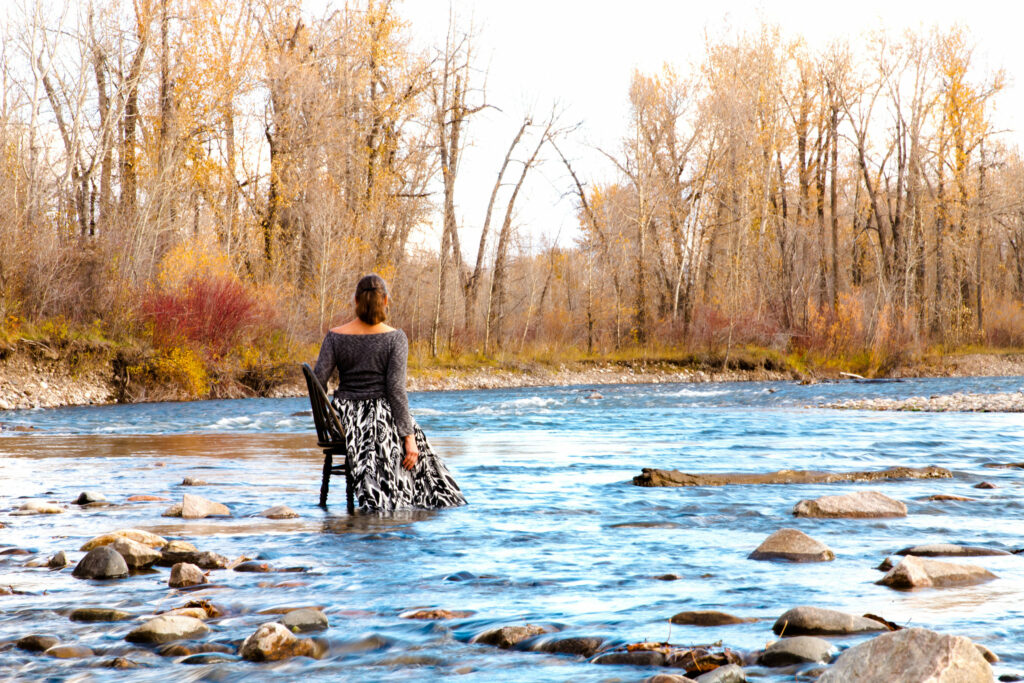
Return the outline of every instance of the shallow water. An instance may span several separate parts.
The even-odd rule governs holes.
[[[76,562],[82,542],[105,531],[136,526],[232,557],[258,555],[279,567],[307,566],[303,574],[212,573],[216,587],[190,594],[166,588],[167,569],[114,582],[76,581],[70,572],[25,567],[26,556],[0,555],[0,584],[29,594],[0,596],[0,670],[4,676],[56,680],[240,680],[253,675],[276,680],[430,680],[455,676],[468,681],[640,681],[653,670],[593,665],[571,657],[499,650],[465,642],[485,628],[527,621],[561,627],[565,634],[692,644],[714,642],[745,651],[766,646],[775,617],[796,604],[817,605],[971,637],[1003,657],[995,673],[1024,673],[1024,556],[953,559],[985,566],[1000,577],[981,586],[900,592],[876,585],[878,562],[897,549],[918,543],[957,542],[1013,549],[1024,547],[1024,506],[1020,498],[1024,470],[984,469],[984,463],[1021,461],[1024,419],[1020,414],[940,414],[831,411],[813,406],[846,398],[1022,390],[1022,377],[820,384],[766,383],[597,386],[603,399],[589,399],[589,386],[411,394],[413,413],[464,489],[469,507],[390,517],[345,514],[343,482],[335,479],[328,513],[316,507],[320,460],[305,399],[253,400],[77,408],[0,414],[3,423],[34,425],[45,432],[0,437],[0,545],[32,549],[41,558],[65,549]],[[77,606],[117,607],[144,617],[199,596],[227,609],[228,616],[212,622],[207,641],[238,642],[270,618],[257,612],[283,606],[322,605],[330,621],[328,657],[258,665],[242,662],[190,667],[131,647],[122,638],[136,623],[80,624],[66,617]],[[955,479],[862,484],[652,488],[633,487],[630,479],[646,466],[695,472],[795,469],[874,469],[895,465],[948,467]],[[71,504],[63,515],[9,516],[25,496],[67,502],[86,489],[102,491],[115,504],[136,493],[178,499],[187,491],[228,504],[234,518],[191,521],[160,517],[169,502],[133,503],[89,510]],[[868,488],[907,501],[911,514],[896,520],[796,520],[790,512],[799,499]],[[834,549],[836,561],[822,564],[777,564],[746,559],[766,536],[784,526],[797,527]],[[1,645],[29,633],[51,634],[105,653],[88,660],[56,660]],[[713,608],[762,621],[716,628],[668,625],[673,613]],[[399,619],[406,610],[433,607],[475,611],[472,617],[443,623]],[[251,516],[274,504],[288,504],[302,517],[277,521]],[[122,672],[94,666],[122,653],[147,668]],[[974,502],[920,502],[919,497],[951,492],[979,499]],[[747,674],[769,681],[792,680],[792,675],[752,667]],[[177,486],[188,475],[210,483],[194,490]],[[982,479],[999,486],[991,491],[971,488]],[[833,638],[839,648],[858,642],[859,638]],[[683,578],[666,582],[651,578],[668,572]]]

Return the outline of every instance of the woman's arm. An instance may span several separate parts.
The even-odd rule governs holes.
[[[334,345],[330,340],[330,332],[325,337],[321,345],[318,359],[314,368],[314,374],[323,386],[325,390],[329,393],[328,382],[336,367],[336,363]]]
[[[386,393],[399,435],[404,441],[406,455],[402,462],[403,466],[410,470],[415,466],[418,454],[414,431],[414,423],[409,411],[407,396],[405,388],[408,350],[408,341],[404,333],[399,333],[390,354],[386,379]]]

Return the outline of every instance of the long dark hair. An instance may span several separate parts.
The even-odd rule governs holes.
[[[387,299],[388,295],[385,281],[375,273],[362,277],[357,285],[355,299],[356,303],[355,310],[357,317],[363,322],[369,325],[375,325],[386,320],[387,316]]]

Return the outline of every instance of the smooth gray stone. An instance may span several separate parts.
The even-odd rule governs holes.
[[[73,571],[73,575],[77,578],[102,580],[123,578],[128,576],[129,568],[122,555],[109,546],[100,546],[89,551],[78,563]]]
[[[809,662],[826,663],[830,661],[834,647],[831,643],[821,638],[810,636],[785,637],[768,646],[758,659],[758,664],[769,667],[779,667]]]

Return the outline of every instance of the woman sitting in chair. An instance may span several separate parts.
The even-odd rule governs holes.
[[[386,284],[379,275],[371,274],[359,279],[355,296],[355,319],[330,330],[323,341],[314,372],[325,388],[336,370],[340,380],[332,401],[344,427],[346,448],[351,457],[354,492],[358,505],[364,509],[383,511],[414,508],[427,509],[459,506],[467,503],[459,487],[442,461],[432,451],[423,432],[411,417],[405,390],[408,342],[404,332],[384,324],[388,303]]]

